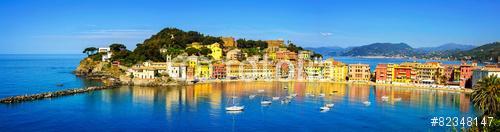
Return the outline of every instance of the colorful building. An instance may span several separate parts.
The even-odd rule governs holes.
[[[312,53],[312,52],[305,50],[301,51],[299,51],[298,55],[298,59],[306,60],[310,60]]]
[[[443,73],[442,72],[441,64],[438,62],[429,62],[417,66],[416,71],[417,69],[417,82],[419,83],[430,84],[434,84],[440,81],[440,77]]]
[[[224,42],[223,46],[226,48],[238,47],[237,46],[235,40],[233,37],[221,37],[222,41]]]
[[[353,81],[360,82],[369,82],[370,80],[370,68],[368,64],[350,64],[348,65],[349,71],[348,76],[349,82],[355,82]]]
[[[212,65],[213,68],[211,69],[213,70],[212,73],[211,78],[218,79],[225,79],[226,77],[226,68],[225,64],[221,63],[216,63]]]
[[[211,50],[211,54],[210,54],[214,60],[219,60],[221,59],[223,54],[222,53],[222,48],[221,50],[220,45],[219,43],[215,43],[209,46],[206,47],[209,48]]]
[[[494,66],[496,67],[490,67],[486,66],[486,67],[474,69],[473,71],[472,82],[472,86],[475,86],[479,80],[480,80],[485,77],[493,76],[500,77],[500,67]]]
[[[387,64],[378,64],[375,71],[375,77],[376,83],[386,83],[387,79]]]
[[[402,83],[408,83],[412,82],[412,67],[403,65],[398,66],[394,67],[394,79],[392,80],[393,82]]]
[[[467,88],[471,88],[472,86],[472,77],[473,71],[476,67],[478,65],[474,63],[470,65],[464,62],[460,65],[460,87]]]

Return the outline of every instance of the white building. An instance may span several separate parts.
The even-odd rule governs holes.
[[[478,81],[483,78],[489,76],[493,75],[494,76],[500,77],[500,68],[487,67],[483,67],[485,68],[475,69],[473,70],[472,85],[473,86],[475,86]]]
[[[109,47],[105,48],[99,48],[98,51],[99,53],[103,53],[102,57],[102,61],[110,61],[108,60],[112,57],[112,53]]]

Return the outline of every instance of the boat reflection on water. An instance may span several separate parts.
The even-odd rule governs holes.
[[[190,120],[201,120],[213,122],[218,125],[238,114],[239,119],[249,123],[257,123],[264,120],[278,122],[282,120],[294,124],[302,120],[312,122],[319,118],[329,118],[341,122],[346,118],[368,118],[372,123],[367,126],[389,127],[393,125],[376,123],[381,119],[394,121],[407,120],[420,125],[428,125],[427,115],[444,116],[465,116],[463,115],[474,116],[475,112],[470,105],[470,98],[463,93],[448,92],[425,89],[402,88],[387,86],[374,86],[358,84],[295,82],[226,82],[222,83],[211,83],[182,86],[160,87],[146,87],[128,86],[116,89],[103,91],[101,100],[112,103],[114,102],[127,103],[127,99],[133,107],[152,107],[156,113],[165,113],[165,118],[169,123]],[[225,111],[232,105],[225,103],[230,101],[232,96],[238,98],[238,105],[245,106],[244,111]],[[288,99],[286,103],[279,103],[271,105],[261,105],[261,101],[265,100],[271,102],[271,97],[279,97],[281,101]],[[236,124],[235,128],[246,130],[248,124]],[[359,123],[346,120],[348,125],[359,125]],[[413,125],[399,122],[398,124],[409,128]],[[409,117],[404,118],[397,115],[404,115]],[[324,112],[320,117],[319,112]],[[257,97],[259,99],[251,99]]]

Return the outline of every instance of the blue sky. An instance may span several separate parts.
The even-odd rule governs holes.
[[[165,27],[174,27],[186,30],[193,30],[215,36],[233,36],[237,38],[260,39],[279,39],[290,40],[304,47],[337,46],[343,47],[356,46],[379,42],[405,42],[414,47],[436,46],[447,43],[456,43],[478,45],[500,40],[500,1],[492,0],[427,0],[404,1],[352,0],[330,1],[310,0],[296,1],[274,0],[254,0],[250,1],[220,0],[207,1],[197,0],[159,1],[135,0],[131,1],[121,0],[89,0],[83,1],[67,0],[0,0],[0,54],[25,53],[80,53],[84,47],[95,46],[99,47],[114,43],[125,43],[131,50],[137,44]]]

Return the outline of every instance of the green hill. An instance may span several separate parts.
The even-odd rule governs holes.
[[[470,50],[459,52],[452,56],[459,59],[476,60],[482,62],[492,62],[497,63],[500,55],[500,42],[492,42],[494,43],[489,43],[472,49]]]
[[[349,50],[342,54],[342,56],[405,56],[412,55],[413,53],[413,48],[408,45],[409,44],[403,43],[376,43],[372,44],[358,47],[355,47]]]

